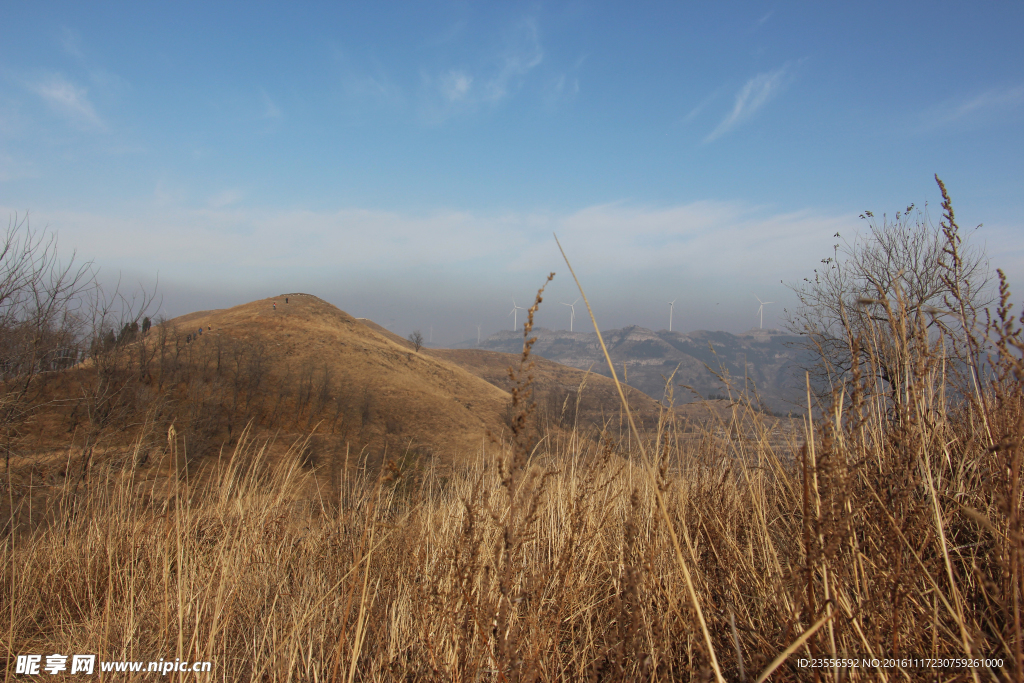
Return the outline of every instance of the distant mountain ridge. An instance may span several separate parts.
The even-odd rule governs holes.
[[[657,399],[664,398],[667,378],[678,367],[673,382],[674,401],[678,404],[726,394],[725,386],[714,374],[727,373],[735,390],[742,391],[746,378],[768,408],[780,412],[792,410],[800,403],[803,384],[801,367],[810,360],[807,353],[793,343],[801,341],[801,337],[777,330],[754,329],[739,335],[718,331],[673,332],[652,330],[636,326],[601,332],[620,379],[627,378],[628,384]],[[589,369],[606,377],[610,374],[595,333],[535,328],[532,335],[538,337],[532,351],[538,356],[583,370]],[[522,332],[502,331],[482,340],[457,344],[452,348],[478,348],[509,353],[521,352],[523,340]],[[691,387],[698,395],[682,387]]]

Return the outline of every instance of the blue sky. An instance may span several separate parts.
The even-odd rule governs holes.
[[[633,324],[667,327],[667,301],[675,299],[674,329],[747,330],[758,321],[756,295],[776,303],[765,308],[765,326],[777,326],[793,296],[779,281],[796,282],[830,254],[836,231],[849,238],[865,227],[856,217],[867,208],[878,214],[928,202],[938,219],[937,172],[949,186],[963,227],[984,224],[974,238],[1024,292],[1024,4],[1018,3],[504,3],[4,3],[0,35],[0,209],[7,218],[29,211],[33,227],[55,230],[65,247],[95,261],[106,278],[160,283],[164,315],[235,304],[284,292],[305,290],[402,333],[433,327],[435,342],[453,341],[511,326],[512,297],[524,306],[550,270],[557,273],[539,324],[566,328],[574,288],[551,235],[558,232],[605,328]]]

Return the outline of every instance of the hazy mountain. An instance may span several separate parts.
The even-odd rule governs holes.
[[[806,354],[792,345],[799,337],[778,330],[754,329],[739,335],[723,332],[698,331],[689,333],[658,331],[632,326],[602,333],[620,379],[628,376],[628,384],[656,398],[664,397],[667,377],[678,367],[673,383],[675,403],[685,403],[726,394],[725,385],[714,375],[727,373],[736,391],[742,390],[746,378],[757,391],[765,405],[775,411],[787,412],[801,402],[803,394],[803,375],[799,368],[806,359]],[[535,328],[533,334],[538,338],[533,351],[541,357],[584,370],[588,368],[606,376],[610,375],[595,333]],[[458,344],[455,348],[476,348],[513,353],[521,351],[523,341],[522,332],[498,332],[476,344],[475,340]],[[691,387],[695,393],[682,387]]]

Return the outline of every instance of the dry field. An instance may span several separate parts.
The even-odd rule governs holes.
[[[5,488],[10,511],[0,565],[0,612],[8,678],[20,653],[95,653],[102,660],[205,659],[215,668],[197,679],[250,681],[799,680],[1021,680],[1021,441],[1024,431],[1020,322],[1010,318],[1006,291],[991,335],[991,378],[953,399],[957,383],[941,345],[921,330],[902,337],[906,374],[898,392],[881,391],[870,367],[857,366],[817,420],[787,444],[760,413],[737,414],[745,433],[711,425],[694,439],[668,411],[660,424],[622,437],[578,427],[546,432],[531,396],[528,352],[516,376],[509,429],[451,469],[397,462],[374,471],[349,451],[324,452],[312,463],[302,438],[271,459],[272,443],[248,430],[216,456],[188,465],[180,436],[172,430],[160,458],[143,458],[144,440],[109,449],[85,480],[67,476],[59,483]],[[149,680],[145,674],[106,674],[109,680]],[[818,669],[800,665],[804,661],[847,660]]]

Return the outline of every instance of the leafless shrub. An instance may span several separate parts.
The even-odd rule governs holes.
[[[26,422],[46,399],[38,393],[40,374],[63,370],[73,366],[81,359],[86,322],[81,312],[82,300],[96,285],[91,263],[76,265],[74,252],[63,262],[59,254],[56,234],[33,231],[27,214],[21,218],[12,217],[5,234],[0,239],[0,437],[4,443],[6,467],[10,466],[11,449],[15,446]]]
[[[915,361],[920,346],[910,342],[921,332],[934,341],[940,334],[949,356],[966,357],[971,321],[961,314],[979,310],[990,304],[988,260],[981,249],[965,243],[952,217],[952,208],[944,185],[936,178],[943,195],[945,215],[939,228],[932,225],[928,215],[912,204],[891,219],[883,215],[881,225],[870,210],[860,216],[869,224],[868,236],[834,245],[834,255],[824,258],[812,276],[790,287],[799,297],[800,305],[795,311],[788,311],[787,329],[806,338],[804,346],[817,360],[808,367],[816,394],[823,399],[846,380],[855,362],[863,363],[894,403],[900,403],[908,376],[907,367]],[[852,339],[870,340],[876,346],[858,345],[858,359],[851,358],[850,351]]]
[[[422,347],[424,342],[424,338],[422,334],[418,329],[408,336],[408,340],[413,344],[415,352],[419,352]]]

